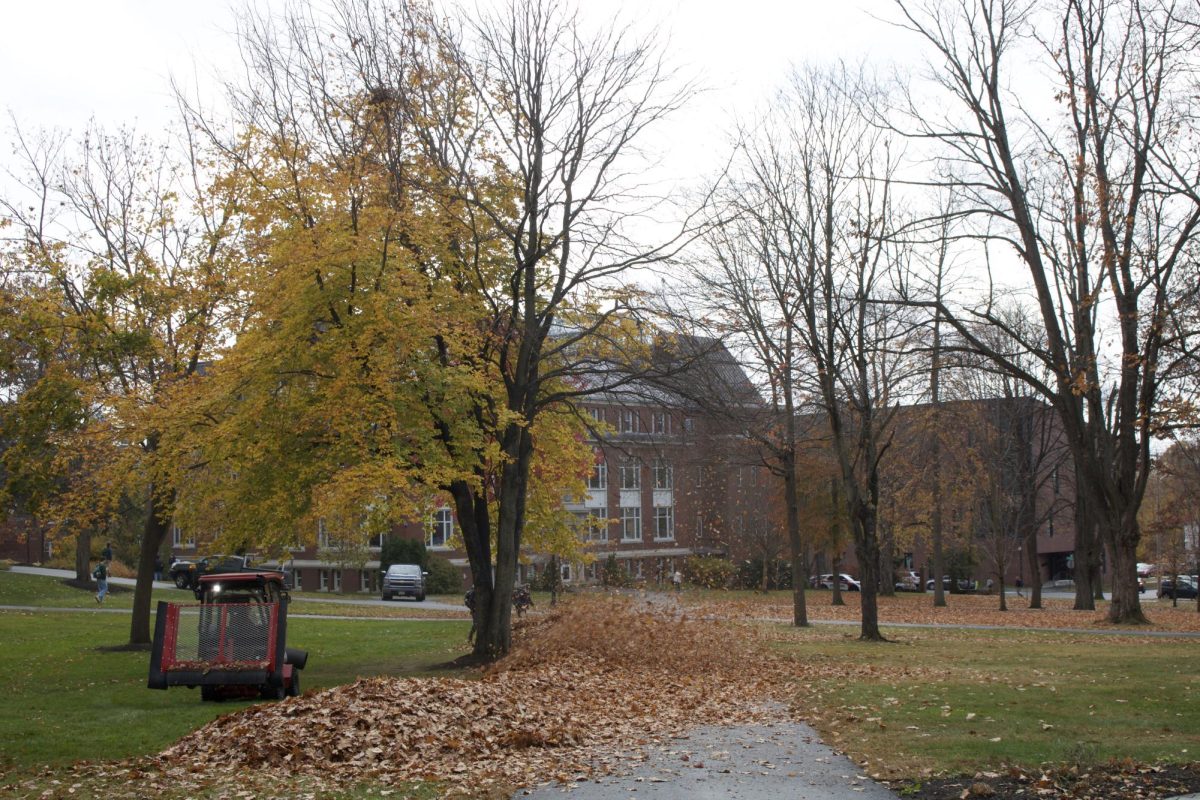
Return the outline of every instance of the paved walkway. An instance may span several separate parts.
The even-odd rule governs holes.
[[[428,599],[419,603],[405,600],[393,601],[385,601],[368,596],[353,598],[324,598],[305,595],[296,597],[297,601],[360,606],[372,606],[392,608],[400,608],[407,605],[428,609],[461,611],[466,619],[467,610],[462,603],[453,604]],[[66,579],[74,578],[74,571],[40,567],[20,566],[13,566],[10,571],[17,573],[36,575]],[[135,586],[136,580],[131,578],[111,577],[109,583],[127,586]],[[174,583],[169,581],[154,581],[153,586],[157,589],[175,589]],[[320,615],[326,618],[340,618],[332,615]],[[395,619],[395,617],[386,617],[386,619]],[[353,617],[358,620],[364,617]]]
[[[630,774],[564,785],[549,785],[517,793],[516,799],[550,800],[564,796],[574,800],[628,800],[632,797],[659,800],[772,800],[785,797],[794,800],[892,800],[899,796],[862,774],[860,767],[822,743],[814,730],[801,722],[731,727],[702,727],[644,755],[630,752]]]

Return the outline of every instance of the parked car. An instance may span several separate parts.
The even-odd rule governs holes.
[[[171,564],[168,570],[167,580],[173,581],[177,588],[198,591],[200,578],[205,575],[216,573],[229,573],[256,570],[251,564],[251,556],[218,554],[204,557],[196,561],[178,560]]]
[[[1195,599],[1198,593],[1197,584],[1190,578],[1186,576],[1178,576],[1178,584],[1173,578],[1163,578],[1160,582],[1158,593],[1158,598],[1167,598],[1174,597],[1182,599]]]
[[[973,592],[975,588],[974,583],[971,579],[963,578],[958,580],[957,585],[957,590],[961,593],[966,593]],[[942,579],[942,586],[945,591],[952,591],[952,578],[948,575],[944,575]],[[934,591],[934,579],[930,579],[926,581],[926,591]]]
[[[841,591],[861,591],[861,586],[859,581],[848,574],[843,573],[839,575],[840,579],[839,587]],[[825,589],[833,589],[834,574],[824,574],[819,577],[816,588]]]
[[[423,571],[419,565],[413,564],[392,564],[384,574],[382,590],[382,600],[388,601],[397,596],[409,596],[420,602],[425,600],[426,595],[425,578],[429,573]]]
[[[894,585],[895,590],[903,592],[917,592],[921,591],[920,576],[914,571],[907,571],[900,574]]]

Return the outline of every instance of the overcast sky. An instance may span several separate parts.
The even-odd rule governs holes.
[[[172,106],[168,85],[171,74],[190,83],[198,77],[201,85],[237,56],[232,34],[238,2],[194,0],[25,0],[5,3],[0,22],[0,107],[14,114],[24,128],[60,127],[80,130],[92,116],[106,126],[135,123],[139,129],[152,130],[170,118]],[[834,59],[913,62],[914,41],[874,17],[896,17],[892,0],[850,0],[846,2],[762,0],[642,0],[636,4],[608,0],[582,0],[589,13],[621,14],[639,24],[658,22],[670,36],[670,58],[688,75],[697,77],[708,90],[678,122],[682,133],[696,144],[712,141],[714,148],[735,108],[747,113],[758,106],[784,78],[790,64]],[[280,0],[257,0],[258,7],[280,7]]]

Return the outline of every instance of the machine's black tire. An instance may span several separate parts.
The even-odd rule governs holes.
[[[189,588],[189,584],[190,582],[187,573],[177,573],[174,577],[174,584],[179,589],[185,589]]]
[[[285,687],[268,684],[264,684],[261,688],[260,693],[262,698],[266,700],[280,700],[284,699],[286,692]]]
[[[213,702],[218,700],[218,698],[215,685],[200,685],[201,700],[205,702]]]
[[[297,669],[292,671],[290,686],[287,687],[286,694],[290,697],[295,697],[299,696],[301,692],[300,683],[300,673]]]

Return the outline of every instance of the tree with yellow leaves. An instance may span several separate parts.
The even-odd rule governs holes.
[[[6,242],[5,264],[22,278],[7,330],[38,365],[18,396],[20,437],[40,446],[5,452],[6,467],[35,481],[39,512],[60,538],[86,535],[112,519],[121,496],[141,498],[146,506],[129,643],[149,644],[150,591],[155,557],[169,527],[176,489],[159,445],[177,420],[169,399],[175,386],[197,373],[239,318],[233,268],[239,262],[237,181],[211,179],[212,160],[186,131],[177,139],[158,142],[126,130],[110,134],[93,126],[80,140],[55,133],[34,137],[15,131],[16,150],[23,160],[16,189],[0,203],[15,235]]]

